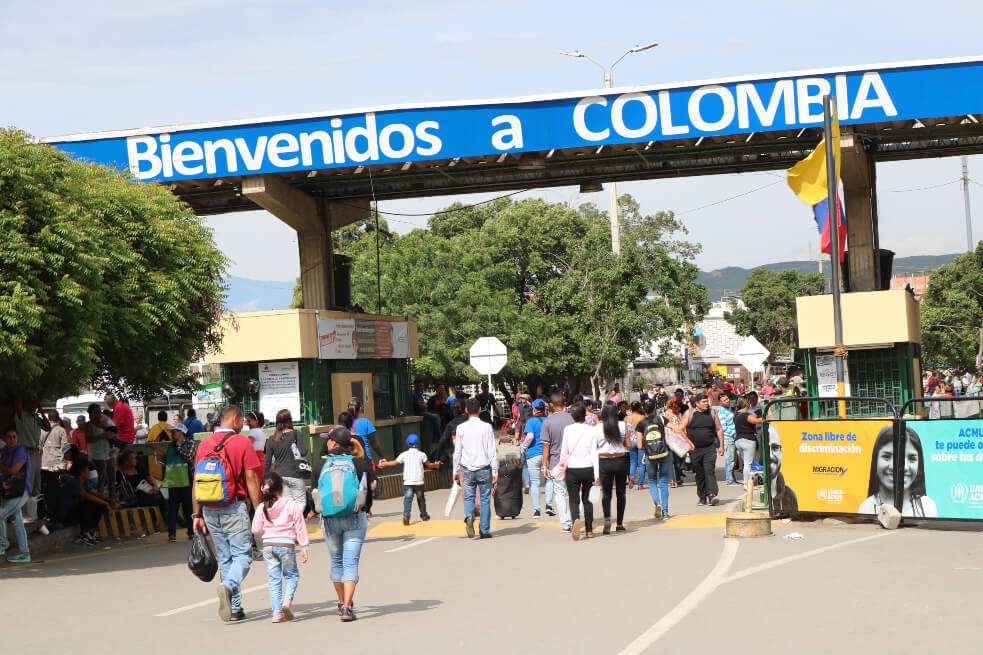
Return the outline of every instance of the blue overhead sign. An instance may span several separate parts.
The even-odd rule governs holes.
[[[822,96],[834,93],[841,124],[863,124],[983,113],[983,58],[966,59],[867,67],[623,89],[607,89],[594,95],[562,95],[428,106],[406,106],[262,120],[149,129],[44,139],[80,159],[128,170],[137,180],[172,181],[423,161],[561,149],[775,131],[822,126]]]

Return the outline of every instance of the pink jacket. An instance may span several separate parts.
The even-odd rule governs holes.
[[[269,545],[281,544],[290,546],[297,545],[307,548],[309,541],[307,529],[303,514],[303,507],[282,495],[269,509],[263,503],[257,508],[252,524],[252,533],[260,535],[264,544]]]

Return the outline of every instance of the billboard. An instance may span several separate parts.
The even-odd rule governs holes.
[[[885,457],[893,463],[893,425],[892,420],[861,420],[789,421],[768,421],[767,459],[773,513],[778,516],[789,516],[800,512],[864,514],[874,514],[880,502],[881,487],[871,483],[881,469],[880,460]],[[891,490],[886,502],[893,503],[893,464],[890,473],[883,474],[885,485],[889,482]]]
[[[905,422],[905,446],[902,458],[905,484],[904,503],[906,509],[902,514],[921,516],[954,519],[983,519],[983,419],[958,420],[918,420]]]
[[[485,101],[383,107],[256,120],[164,127],[43,139],[77,158],[129,171],[135,179],[156,182],[229,177],[532,152],[633,143],[642,143],[820,127],[823,120],[822,97],[834,94],[840,124],[863,124],[983,113],[983,60],[969,58],[940,61],[882,65],[605,90],[580,94],[559,94]]]

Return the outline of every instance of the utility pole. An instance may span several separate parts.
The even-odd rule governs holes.
[[[832,139],[833,101],[831,95],[825,95],[823,99],[824,109],[824,132],[827,172],[827,209],[831,235],[831,275],[834,329],[834,357],[837,386],[837,395],[841,398],[845,396],[845,360],[846,352],[843,342],[843,333],[840,295],[839,270],[839,234],[838,179]],[[846,403],[841,399],[838,403],[838,414],[840,418],[846,418]]]
[[[966,226],[967,252],[973,252],[974,248],[972,233],[972,226],[969,189],[968,160],[967,156],[961,156],[961,164],[963,191],[964,207]]]
[[[607,68],[592,58],[578,50],[559,53],[570,57],[586,59],[601,69],[603,73],[603,88],[610,89],[613,85],[613,69],[629,54],[640,52],[656,47],[657,43],[653,42],[643,45],[638,45],[628,50],[618,59]],[[609,183],[609,216],[612,245],[612,252],[616,255],[620,255],[621,250],[620,235],[620,225],[617,198],[617,190],[616,183],[613,181]]]

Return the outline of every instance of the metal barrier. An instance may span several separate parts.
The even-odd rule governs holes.
[[[872,477],[877,467],[876,457],[885,444],[894,444],[897,439],[898,411],[889,400],[881,398],[844,396],[840,397],[781,397],[765,401],[761,443],[765,446],[761,457],[764,481],[771,514],[775,518],[793,517],[804,514],[841,515],[875,515],[879,504],[877,496],[872,491]],[[811,409],[819,402],[846,402],[848,407],[862,407],[866,416],[816,418],[783,418],[782,405],[807,403]],[[883,416],[873,418],[867,415],[874,406],[884,407]],[[779,418],[771,417],[774,406],[779,409]]]
[[[912,399],[903,405],[895,442],[895,472],[903,472],[902,485],[895,485],[895,505],[905,518],[924,520],[983,521],[983,397],[929,397]],[[921,411],[912,413],[907,410],[916,408]]]

